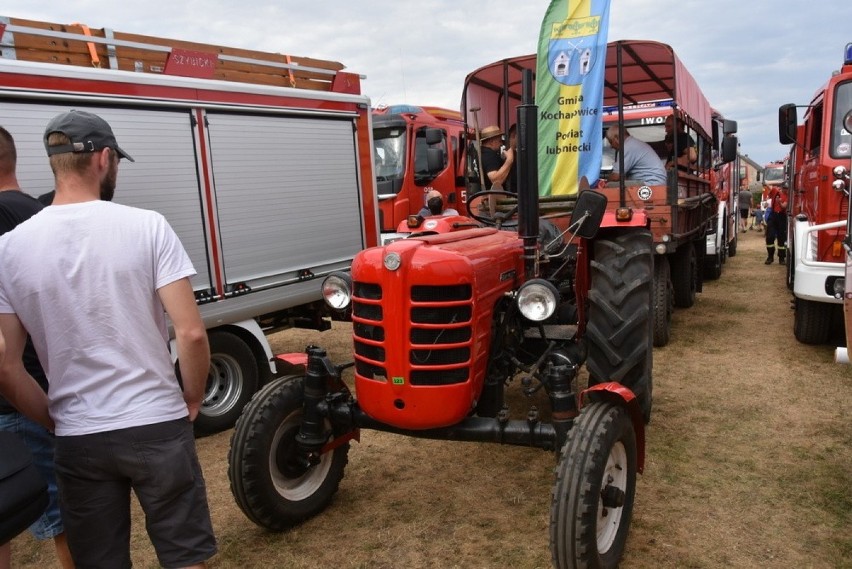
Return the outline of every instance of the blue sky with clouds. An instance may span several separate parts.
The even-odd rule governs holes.
[[[53,0],[6,0],[0,8],[0,15],[62,23],[80,22],[92,27],[340,61],[351,71],[367,76],[361,87],[375,105],[403,103],[459,108],[464,77],[476,68],[503,58],[535,52],[541,21],[549,2],[541,0],[419,0],[328,0],[311,2],[284,0],[191,0],[179,1],[151,0],[135,3],[77,0],[59,3]],[[852,3],[847,0],[813,0],[806,2],[787,0],[612,0],[609,39],[648,39],[670,44],[696,79],[713,106],[739,123],[741,150],[760,164],[784,157],[786,149],[777,142],[777,107],[784,103],[807,104],[814,93],[842,63],[843,47],[852,40]]]

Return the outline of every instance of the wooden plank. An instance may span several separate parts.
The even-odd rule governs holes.
[[[244,49],[129,33],[113,32],[112,39],[154,46],[163,46],[254,60],[253,62],[235,61],[219,58],[213,75],[215,79],[316,90],[330,91],[334,74],[295,68],[289,69],[266,65],[262,63],[288,64],[288,55]],[[14,32],[15,56],[18,60],[82,66],[94,66],[93,53],[98,67],[109,68],[111,64],[108,45],[82,40],[38,35],[22,32]],[[118,70],[162,73],[165,68],[168,52],[136,46],[115,45],[114,54]],[[14,18],[10,18],[10,25],[71,34],[84,34],[83,26],[78,24],[61,24]],[[301,56],[289,56],[289,64],[335,72],[345,69],[344,65],[338,62]],[[94,38],[106,38],[106,29],[90,28],[89,32]]]

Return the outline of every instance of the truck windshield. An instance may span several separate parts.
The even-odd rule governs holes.
[[[782,182],[784,178],[784,170],[783,166],[778,166],[776,167],[771,167],[765,168],[764,175],[764,181],[768,183],[771,182]]]
[[[835,92],[831,131],[830,138],[830,153],[832,158],[848,158],[852,153],[852,134],[843,128],[843,120],[845,115],[852,107],[852,80],[838,85]]]
[[[389,127],[387,128],[375,128],[373,132],[374,140],[374,157],[376,165],[376,178],[380,186],[385,182],[391,182],[402,179],[404,174],[406,139],[405,129],[401,127]]]

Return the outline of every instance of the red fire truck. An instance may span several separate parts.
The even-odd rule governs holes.
[[[464,179],[465,158],[464,137],[464,124],[458,111],[426,106],[396,105],[373,110],[373,142],[380,225],[383,241],[399,238],[397,228],[411,215],[416,215],[424,205],[424,194],[432,189],[442,193],[445,206],[460,210],[466,195]]]
[[[175,229],[196,269],[192,282],[211,345],[211,368],[197,430],[211,432],[231,427],[247,401],[279,371],[265,335],[293,326],[326,329],[331,325],[316,279],[347,268],[357,252],[378,242],[369,98],[360,94],[359,76],[344,72],[340,63],[128,34],[83,26],[0,18],[3,50],[0,59],[0,121],[13,135],[19,148],[18,177],[23,189],[36,196],[53,189],[53,177],[41,143],[44,129],[50,118],[73,107],[103,115],[137,161],[122,168],[114,200],[120,203],[160,211]]]
[[[795,144],[791,154],[789,184],[788,278],[795,300],[794,333],[799,341],[810,344],[823,344],[840,335],[842,324],[842,302],[845,284],[844,264],[846,259],[843,243],[847,233],[846,224],[849,206],[850,180],[850,158],[852,147],[852,134],[844,125],[844,118],[852,106],[852,44],[847,44],[843,66],[815,94],[804,113],[803,124],[798,125],[796,104],[786,104],[779,108],[779,139],[782,144]],[[767,170],[764,184],[777,175]]]

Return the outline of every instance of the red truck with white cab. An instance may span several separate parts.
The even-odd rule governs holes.
[[[799,341],[810,344],[823,344],[841,338],[843,318],[842,307],[846,282],[845,272],[847,229],[850,189],[850,157],[852,153],[852,133],[844,121],[852,107],[852,42],[845,47],[843,66],[815,94],[804,112],[803,123],[799,126],[795,104],[783,104],[779,110],[779,139],[781,143],[795,145],[791,151],[789,184],[788,282],[792,287],[795,305],[794,334]],[[763,183],[769,183],[771,174],[767,169]]]

